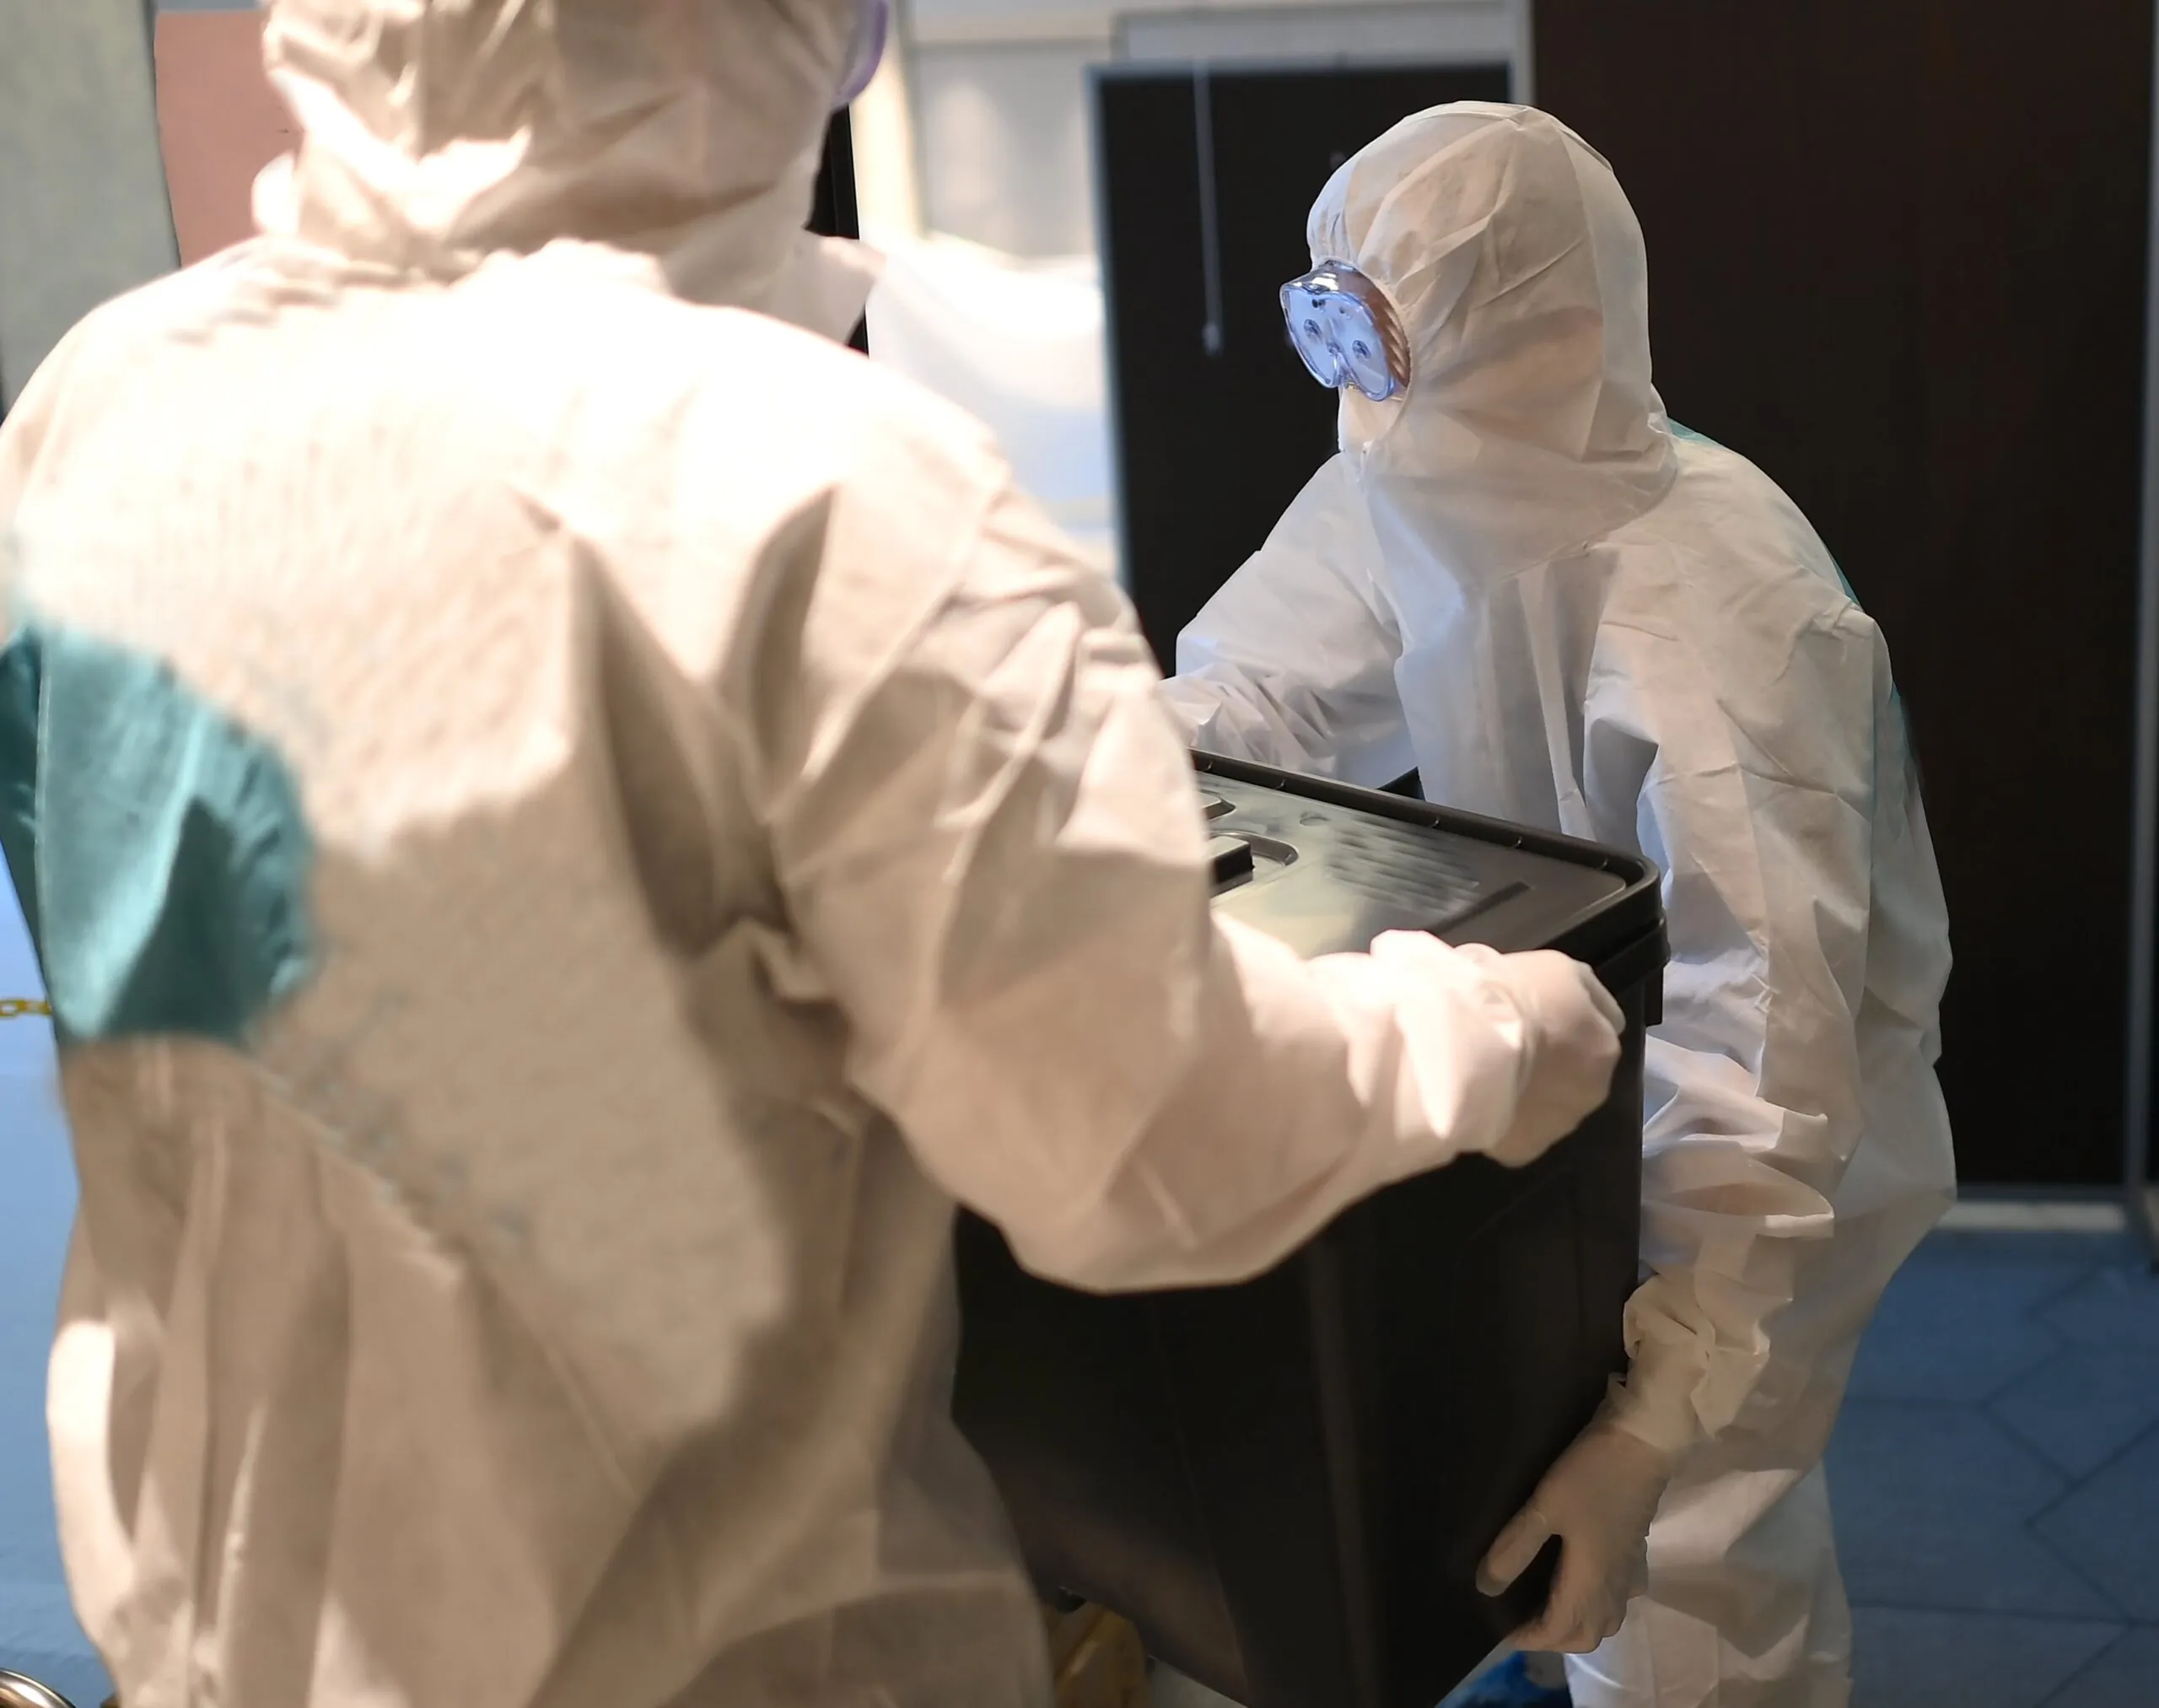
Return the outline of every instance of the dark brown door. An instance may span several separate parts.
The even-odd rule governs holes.
[[[1752,456],[1807,510],[1887,634],[1919,746],[1958,962],[1945,1012],[1945,1080],[1967,1181],[2102,1184],[2119,1179],[2124,1071],[2151,18],[2151,0],[2076,0],[2063,6],[1948,4],[1948,0],[1797,0],[1765,7],[1672,0],[1537,0],[1537,96],[1610,159],[1639,211],[1650,245],[1657,377],[1673,417]]]
[[[1178,633],[1267,536],[1285,506],[1334,450],[1336,399],[1311,381],[1288,341],[1278,288],[1311,265],[1305,231],[1309,207],[1336,166],[1406,114],[1449,100],[1507,99],[1506,66],[1406,66],[1244,70],[1145,67],[1106,67],[1094,78],[1100,238],[1108,312],[1124,575],[1149,640],[1170,668]]]

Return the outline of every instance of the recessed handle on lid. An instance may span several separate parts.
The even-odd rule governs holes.
[[[1251,874],[1253,869],[1254,857],[1252,844],[1241,838],[1230,836],[1219,836],[1210,839],[1209,853],[1212,861],[1214,881],[1219,885]]]

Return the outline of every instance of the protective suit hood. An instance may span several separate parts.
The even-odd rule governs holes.
[[[868,251],[805,234],[824,128],[845,76],[859,16],[854,0],[270,0],[265,50],[270,77],[300,121],[299,151],[266,170],[256,188],[256,219],[267,234],[294,235],[356,261],[454,278],[496,252],[529,253],[564,239],[606,245],[655,265],[666,288],[690,299],[760,310],[840,337],[857,322],[873,275]]]
[[[1348,261],[1382,287],[1397,310],[1412,350],[1413,373],[1406,396],[1382,405],[1345,391],[1340,437],[1383,536],[1413,536],[1451,573],[1467,580],[1505,574],[1595,540],[1651,508],[1671,486],[1676,464],[1664,410],[1651,382],[1645,245],[1639,224],[1607,163],[1578,137],[1546,114],[1517,106],[1468,103],[1435,107],[1399,122],[1339,168],[1315,202],[1307,229],[1314,261]]]

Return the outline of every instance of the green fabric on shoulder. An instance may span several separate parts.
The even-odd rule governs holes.
[[[71,631],[33,622],[19,628],[0,655],[0,838],[46,980],[61,1043],[184,1034],[243,1047],[256,1023],[306,980],[315,954],[307,897],[313,850],[295,782],[276,752],[190,692],[162,662]]]

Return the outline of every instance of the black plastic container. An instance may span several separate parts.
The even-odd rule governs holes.
[[[1535,1165],[1516,1172],[1474,1158],[1391,1188],[1353,1209],[1274,1271],[1236,1286],[1104,1297],[1063,1289],[1024,1273],[993,1228],[963,1217],[958,1239],[964,1330],[954,1410],[996,1478],[1038,1582],[1125,1614],[1161,1659],[1248,1708],[1430,1708],[1543,1601],[1557,1544],[1507,1598],[1486,1599],[1473,1586],[1477,1561],[1623,1370],[1622,1311],[1637,1279],[1644,1027],[1659,1019],[1666,940],[1656,871],[1639,858],[1405,800],[1204,757],[1197,761],[1219,835],[1217,908],[1311,954],[1365,947],[1383,930],[1415,928],[1507,951],[1556,947],[1594,967],[1628,1014],[1625,1053],[1607,1104]]]

